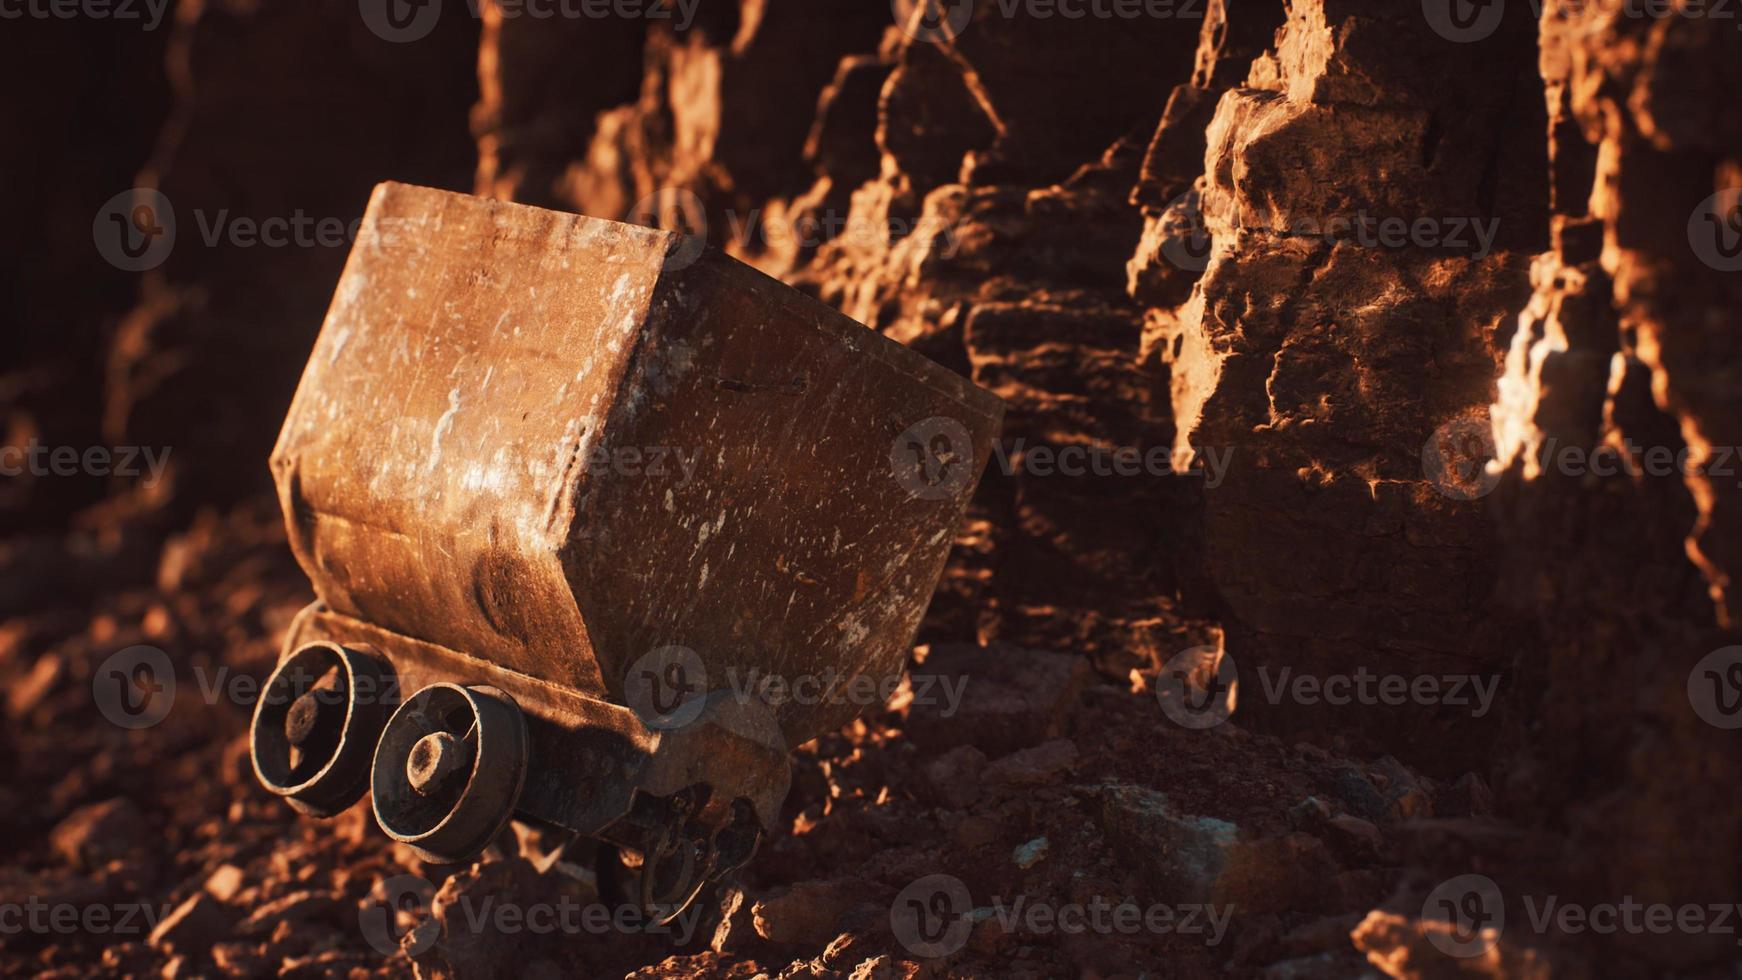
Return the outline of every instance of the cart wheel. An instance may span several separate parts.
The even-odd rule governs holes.
[[[440,683],[423,688],[397,710],[387,724],[376,749],[371,779],[374,814],[388,836],[412,847],[422,859],[434,863],[459,863],[477,854],[500,833],[512,815],[524,783],[529,742],[524,715],[507,695],[493,688]]]
[[[629,847],[602,845],[595,865],[601,896],[641,909],[649,931],[659,931],[691,907],[699,905],[704,917],[718,911],[718,898],[724,885],[752,856],[762,835],[747,800],[709,810],[710,820],[691,819],[698,800],[706,800],[706,790],[696,787],[668,798],[642,798],[627,838],[637,842]]]
[[[391,666],[371,652],[321,641],[303,646],[281,662],[268,679],[257,704],[250,728],[250,755],[256,777],[267,790],[286,799],[298,811],[318,817],[332,817],[355,803],[367,788],[372,748],[387,721],[396,678]]]
[[[718,924],[721,894],[732,886],[725,876],[716,875],[681,883],[669,876],[671,869],[655,870],[656,877],[664,878],[665,900],[650,902],[647,897],[647,861],[639,852],[626,852],[617,846],[602,842],[595,853],[593,867],[601,900],[613,908],[638,908],[643,916],[641,928],[654,934],[665,933],[675,938],[678,932],[662,928],[686,912],[695,917],[692,938],[705,944]]]

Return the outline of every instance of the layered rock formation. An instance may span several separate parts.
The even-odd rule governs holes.
[[[1552,126],[1554,248],[1533,266],[1534,295],[1519,321],[1494,409],[1499,455],[1508,477],[1501,487],[1504,589],[1536,628],[1520,657],[1520,697],[1537,734],[1509,770],[1502,795],[1519,816],[1564,828],[1575,852],[1601,856],[1571,876],[1583,897],[1633,895],[1643,902],[1708,903],[1735,899],[1742,829],[1733,800],[1742,764],[1724,709],[1726,673],[1740,659],[1720,652],[1738,642],[1734,580],[1742,537],[1736,522],[1742,473],[1735,456],[1742,405],[1742,347],[1731,322],[1739,299],[1737,191],[1742,182],[1742,129],[1719,93],[1736,73],[1742,42],[1733,25],[1680,3],[1666,16],[1640,18],[1608,4],[1550,3],[1543,17],[1541,62]],[[1621,935],[1609,945],[1683,967],[1735,951],[1722,936]]]
[[[1243,715],[1282,729],[1372,730],[1447,765],[1470,765],[1494,731],[1458,708],[1381,710],[1358,702],[1344,710],[1265,695],[1288,671],[1320,677],[1365,669],[1381,676],[1498,674],[1507,654],[1489,604],[1496,539],[1483,508],[1423,470],[1423,450],[1446,425],[1484,417],[1512,315],[1524,299],[1529,251],[1545,241],[1544,176],[1533,24],[1517,13],[1484,42],[1462,46],[1437,36],[1417,11],[1386,3],[1292,3],[1273,48],[1252,61],[1245,84],[1222,93],[1206,131],[1207,151],[1195,193],[1151,211],[1143,249],[1131,264],[1133,294],[1150,302],[1146,346],[1166,362],[1182,447],[1232,450],[1231,473],[1204,501],[1203,556],[1227,636],[1225,651],[1243,672]],[[1171,112],[1152,150],[1151,185],[1163,194],[1180,188],[1155,151],[1186,143]],[[1226,33],[1207,33],[1199,64],[1215,66],[1247,18],[1265,15],[1241,10]],[[1177,107],[1206,99],[1216,85],[1214,67],[1173,98]]]

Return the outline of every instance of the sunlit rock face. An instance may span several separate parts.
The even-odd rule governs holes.
[[[1498,540],[1484,503],[1481,438],[1472,455],[1463,436],[1483,434],[1514,313],[1526,301],[1530,255],[1546,242],[1545,173],[1533,24],[1514,15],[1483,42],[1465,45],[1445,40],[1411,5],[1327,2],[1291,4],[1271,46],[1250,61],[1244,83],[1221,92],[1204,133],[1205,160],[1193,189],[1152,166],[1154,188],[1177,196],[1152,200],[1143,246],[1130,264],[1132,294],[1149,303],[1145,345],[1167,375],[1181,448],[1232,453],[1227,477],[1203,495],[1202,560],[1226,633],[1225,650],[1242,671],[1241,712],[1250,722],[1285,732],[1328,726],[1370,735],[1443,765],[1469,765],[1501,734],[1499,717],[1458,706],[1305,703],[1292,686],[1300,676],[1498,677],[1510,654],[1491,602]],[[1213,63],[1213,36],[1199,60]]]

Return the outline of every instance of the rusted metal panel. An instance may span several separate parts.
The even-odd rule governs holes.
[[[485,845],[515,812],[613,844],[622,864],[610,873],[660,917],[673,916],[707,884],[743,864],[776,818],[790,780],[788,749],[847,722],[898,676],[1002,417],[994,396],[796,291],[679,235],[391,183],[378,188],[271,461],[294,550],[320,598],[297,621],[253,723],[252,746],[261,783],[311,814],[337,813],[370,785],[380,825],[433,861],[461,860]],[[367,692],[372,686],[397,692],[391,714]],[[808,697],[770,696],[765,681],[809,691]]]
[[[900,670],[975,480],[915,488],[891,464],[892,449],[913,426],[944,417],[972,443],[948,448],[977,477],[1001,418],[1001,403],[965,380],[823,305],[712,250],[694,256],[690,240],[669,233],[397,184],[378,187],[272,460],[295,551],[321,598],[333,611],[620,704],[631,665],[650,650],[676,644],[697,651],[711,687],[759,676],[887,676]],[[825,697],[775,708],[790,745],[839,726],[864,706]]]

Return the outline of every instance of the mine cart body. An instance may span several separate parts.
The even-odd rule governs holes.
[[[285,653],[318,644],[398,683],[404,699],[431,685],[484,695],[515,710],[525,771],[509,788],[508,810],[636,848],[626,824],[639,801],[703,789],[681,805],[730,823],[730,804],[768,826],[785,792],[788,748],[843,725],[867,705],[842,694],[857,676],[879,681],[899,675],[1000,422],[1001,403],[969,382],[815,301],[683,235],[409,186],[386,183],[377,189],[270,462],[294,550],[319,599],[294,625]],[[502,826],[493,813],[467,835],[388,832],[450,859]],[[637,704],[676,662],[691,685],[681,713]],[[743,697],[765,678],[815,680],[805,698]],[[364,740],[381,720],[360,707],[347,714]],[[380,751],[373,760],[377,815],[387,788]],[[309,772],[261,777],[282,792]],[[342,794],[303,808],[322,813],[343,802]]]

